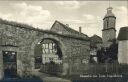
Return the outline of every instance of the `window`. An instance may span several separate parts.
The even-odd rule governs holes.
[[[107,28],[109,28],[109,18],[106,20],[107,24]]]

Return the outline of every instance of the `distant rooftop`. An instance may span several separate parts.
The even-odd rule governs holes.
[[[52,32],[52,28],[53,29],[55,24],[57,23],[63,27],[59,27],[59,28],[63,28],[67,30],[67,31],[72,33],[72,34],[77,36],[89,38],[88,37],[86,34],[82,33],[80,33],[80,32],[75,30],[71,28],[70,28],[68,24],[64,24],[59,21],[56,20],[52,26],[51,29]]]
[[[98,43],[102,43],[102,38],[101,37],[97,35],[94,35],[90,37],[91,42]]]
[[[118,40],[121,40],[119,41],[124,40],[128,40],[128,26],[120,28],[119,35],[118,36]]]

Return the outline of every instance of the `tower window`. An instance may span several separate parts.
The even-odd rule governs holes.
[[[109,19],[106,20],[107,24],[107,28],[109,28]]]

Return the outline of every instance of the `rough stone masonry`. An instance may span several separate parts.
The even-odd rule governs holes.
[[[3,62],[3,51],[15,51],[17,56],[16,60],[17,68],[17,74],[22,77],[23,76],[27,75],[26,74],[30,75],[34,73],[32,71],[35,69],[34,64],[34,55],[37,55],[35,54],[34,53],[34,48],[37,43],[44,39],[48,39],[46,38],[52,39],[57,41],[62,51],[63,59],[63,67],[64,69],[64,65],[69,65],[69,63],[74,62],[74,64],[77,63],[81,63],[76,61],[80,61],[83,59],[89,60],[89,46],[90,42],[88,38],[89,37],[84,37],[71,35],[65,34],[61,34],[50,31],[46,31],[34,28],[31,26],[23,24],[20,24],[15,22],[11,22],[4,20],[0,19],[0,78],[1,80],[4,76],[4,70],[5,68]],[[61,74],[66,75],[67,73],[67,71],[63,71],[63,73]]]

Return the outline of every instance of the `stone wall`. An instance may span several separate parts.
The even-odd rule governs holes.
[[[62,51],[63,57],[63,65],[67,65],[71,62],[72,59],[74,63],[78,58],[80,62],[83,58],[89,60],[89,44],[90,44],[89,40],[85,39],[86,38],[81,38],[77,37],[69,36],[62,35],[48,31],[40,30],[41,29],[36,29],[32,27],[23,26],[19,24],[15,24],[2,21],[2,23],[0,20],[0,40],[1,38],[0,43],[1,47],[0,48],[0,52],[5,51],[3,50],[7,50],[16,51],[17,53],[17,71],[18,75],[22,76],[27,75],[29,75],[33,73],[32,71],[34,70],[34,54],[35,56],[34,51],[35,45],[43,39],[49,38],[57,41]],[[3,61],[2,53],[0,53],[0,71],[1,69],[0,73],[2,77],[3,72],[2,63],[3,65],[2,59]]]

